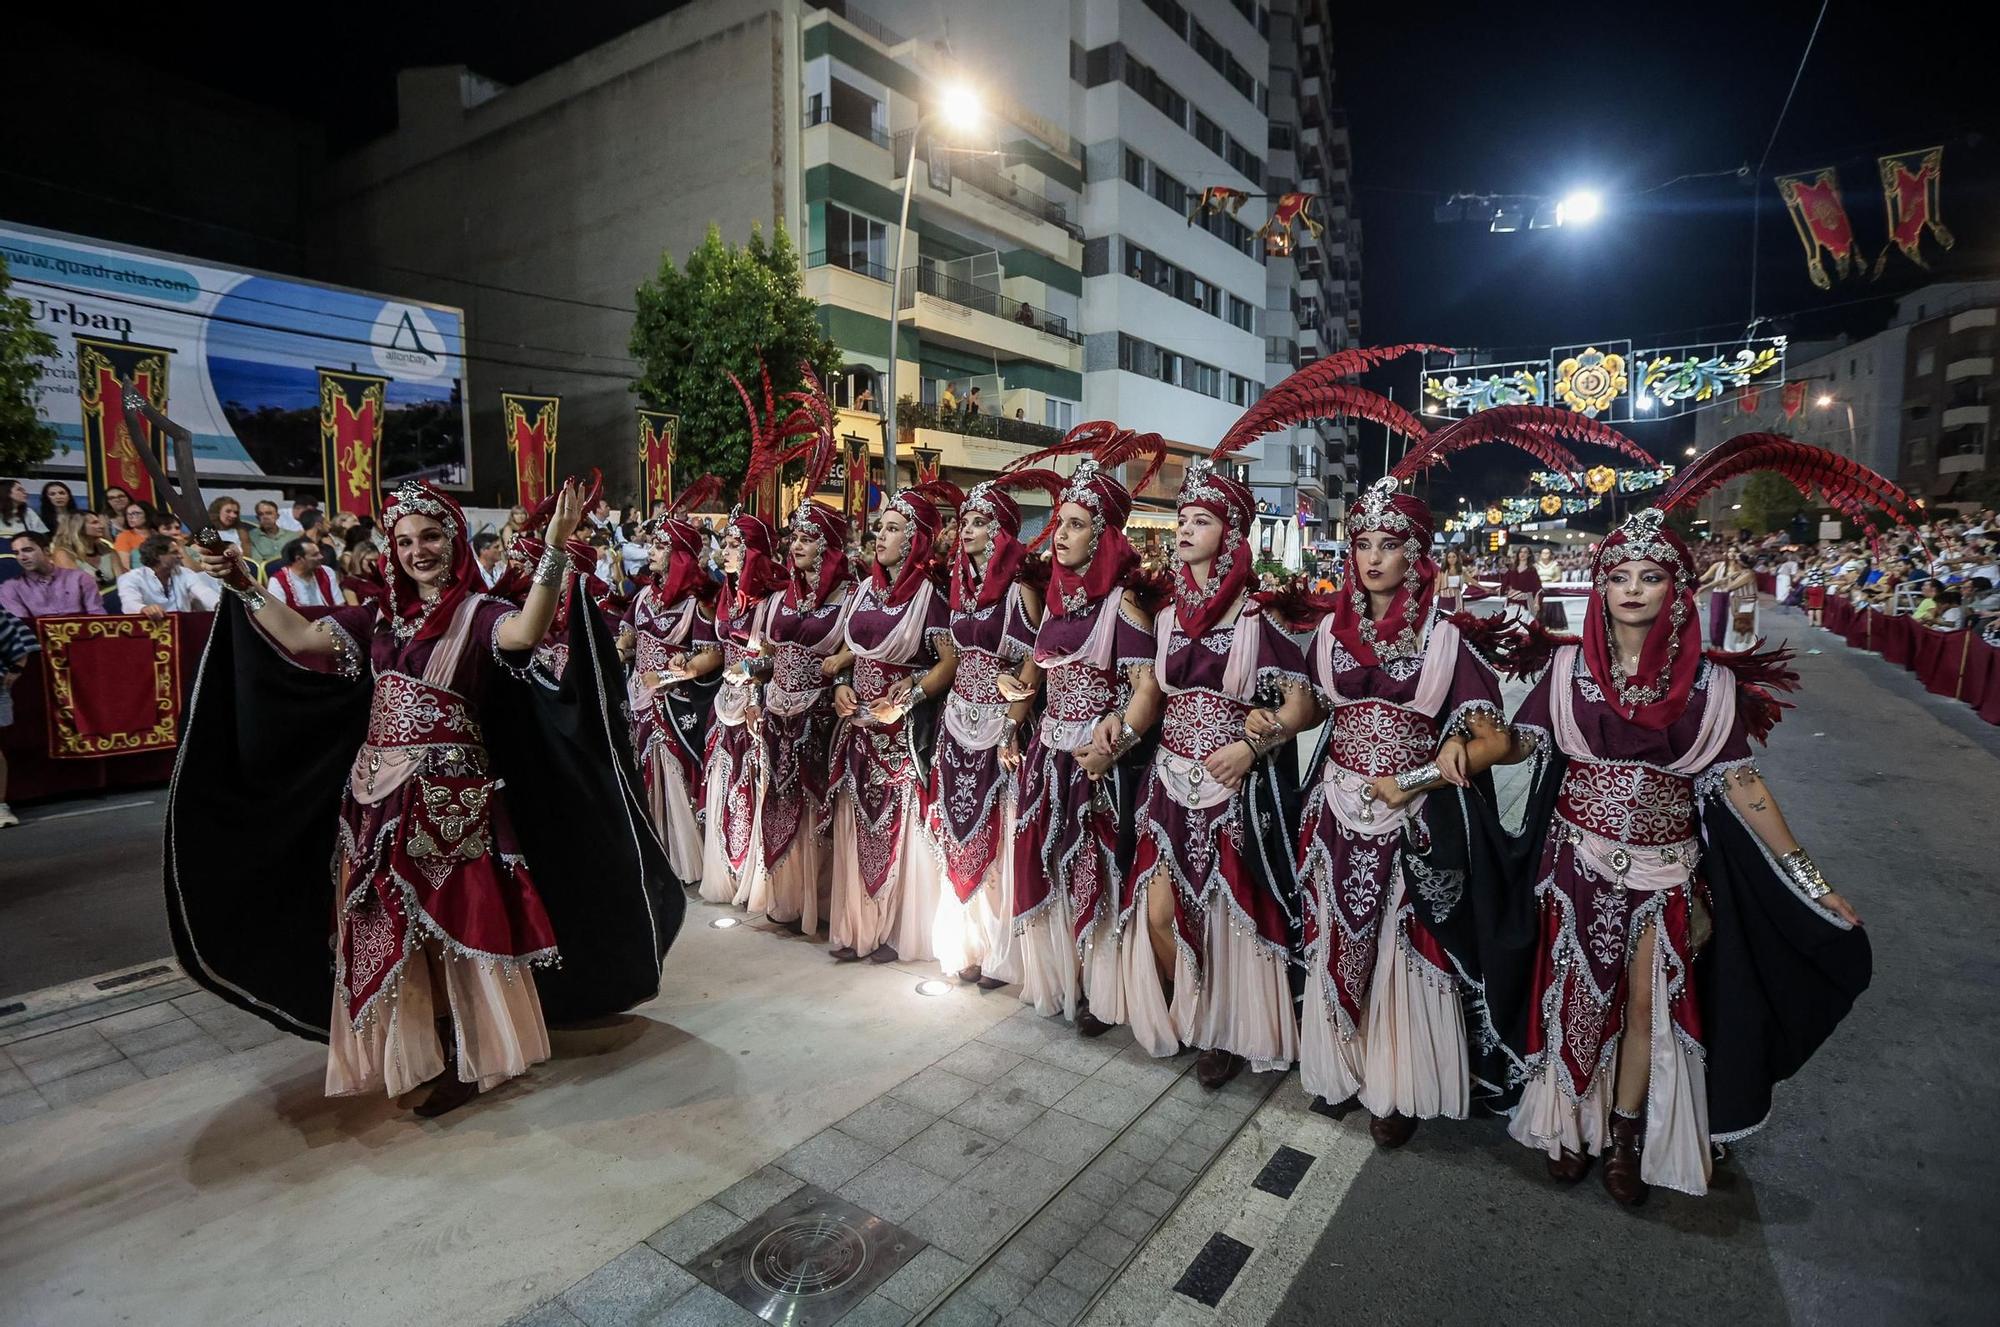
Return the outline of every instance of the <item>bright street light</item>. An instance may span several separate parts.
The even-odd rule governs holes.
[[[1685,455],[1692,457],[1697,455],[1697,447],[1694,445],[1689,445],[1685,450]]]
[[[1822,394],[1817,398],[1816,403],[1819,407],[1824,408],[1830,407],[1834,402],[1834,397],[1830,394]]]
[[[1602,199],[1600,194],[1592,190],[1576,190],[1564,197],[1557,206],[1557,225],[1586,225],[1597,219],[1602,209]]]
[[[958,84],[949,86],[944,90],[939,107],[940,116],[954,128],[963,131],[976,127],[983,118],[982,106],[978,94],[970,86]]]

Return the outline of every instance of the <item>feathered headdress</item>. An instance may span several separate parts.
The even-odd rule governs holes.
[[[748,462],[738,498],[739,505],[751,505],[758,485],[789,459],[797,457],[818,444],[822,431],[830,437],[832,425],[815,378],[808,378],[811,388],[786,394],[782,402],[791,408],[780,413],[780,401],[773,389],[768,367],[760,361],[763,407],[761,416],[746,387],[732,372],[727,374],[743,403],[749,428],[750,446]],[[793,449],[792,444],[804,436],[807,445]]]

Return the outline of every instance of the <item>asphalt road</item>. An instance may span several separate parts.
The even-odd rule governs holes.
[[[99,798],[79,798],[17,809],[23,824],[0,832],[0,999],[164,958],[171,950],[161,890],[162,823],[165,789]]]
[[[1793,635],[1805,688],[1759,760],[1797,834],[1869,925],[1875,960],[1873,984],[1831,1041],[1796,1079],[1780,1087],[1771,1124],[1743,1144],[1703,1200],[1657,1191],[1642,1209],[1619,1210],[1593,1176],[1574,1190],[1558,1190],[1543,1177],[1541,1159],[1508,1139],[1497,1120],[1424,1127],[1402,1152],[1370,1156],[1301,1265],[1274,1322],[1315,1325],[1330,1322],[1990,1322],[2000,1283],[1993,1195],[2000,1186],[2000,1025],[1991,1014],[2000,968],[2000,733],[1954,703],[1925,694],[1908,673],[1805,627],[1798,614],[1767,615],[1767,629]]]

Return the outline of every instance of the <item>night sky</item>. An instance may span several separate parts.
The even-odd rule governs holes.
[[[1553,345],[1613,339],[1729,340],[1742,334],[1751,312],[1752,184],[1733,172],[1762,158],[1819,7],[1815,0],[1754,5],[1537,9],[1519,6],[1336,5],[1337,97],[1350,113],[1357,209],[1364,223],[1363,334],[1370,345],[1419,340],[1533,356]],[[1828,11],[1763,178],[1756,310],[1793,338],[1868,333],[1883,324],[1891,296],[1929,279],[1896,254],[1879,284],[1862,274],[1823,293],[1808,282],[1801,247],[1768,176],[1835,164],[1868,265],[1885,242],[1875,154],[1946,145],[1942,214],[1959,241],[1935,274],[2000,275],[2000,150],[1982,134],[1994,121],[1981,41],[1950,28],[1945,9],[1914,10],[1837,0]],[[511,83],[677,6],[669,0],[609,0],[554,9],[520,2],[394,6],[367,0],[341,7],[342,27],[356,36],[339,71],[306,69],[291,33],[216,9],[134,11],[123,35],[191,78],[323,124],[330,147],[347,148],[392,126],[397,67],[458,61]],[[1581,186],[1603,191],[1607,210],[1594,228],[1489,234],[1482,224],[1437,225],[1431,210],[1453,191],[1556,195]],[[1433,503],[1447,506],[1460,479],[1482,496],[1517,486],[1520,468],[1480,459],[1441,479]],[[1685,424],[1633,424],[1641,444],[1675,455]],[[1408,366],[1369,385],[1414,395],[1416,371]],[[1380,470],[1380,430],[1364,439],[1364,479]]]

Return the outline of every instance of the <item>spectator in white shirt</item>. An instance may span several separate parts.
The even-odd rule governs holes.
[[[340,593],[338,574],[324,564],[324,554],[319,542],[302,537],[287,543],[284,552],[285,566],[270,578],[268,589],[294,609],[312,607],[340,607],[345,602]]]
[[[172,612],[214,611],[219,603],[222,586],[206,574],[189,570],[184,564],[182,547],[166,535],[147,537],[138,550],[140,565],[117,578],[118,600],[124,612],[157,620]]]
[[[290,505],[290,514],[279,518],[279,528],[294,532],[301,531],[305,528],[301,523],[301,519],[304,514],[315,509],[318,504],[310,498],[295,498]]]
[[[492,589],[506,572],[505,551],[498,534],[490,531],[480,533],[473,538],[472,545],[480,576],[486,589]]]

